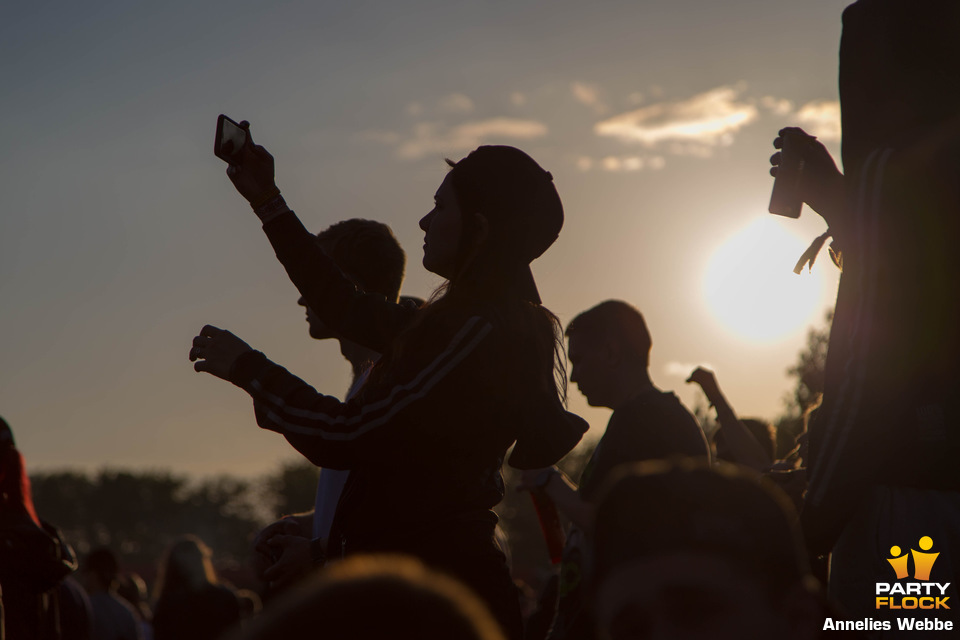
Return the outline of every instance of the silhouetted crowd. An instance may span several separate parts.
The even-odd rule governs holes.
[[[142,577],[122,571],[117,550],[94,549],[79,561],[67,541],[34,508],[26,469],[8,424],[0,424],[0,629],[8,639],[425,638],[540,640],[667,638],[895,638],[956,631],[960,570],[960,373],[960,38],[960,3],[950,0],[859,0],[844,11],[840,58],[843,173],[821,143],[798,128],[780,130],[771,162],[779,191],[816,210],[830,225],[797,266],[812,265],[826,239],[841,276],[828,350],[822,401],[807,416],[794,450],[779,459],[772,425],[738,417],[712,371],[698,367],[690,376],[716,411],[718,430],[711,440],[677,396],[656,386],[648,373],[652,340],[642,314],[628,302],[610,299],[580,313],[565,328],[542,301],[529,265],[556,241],[565,215],[552,175],[524,152],[508,146],[481,146],[450,166],[420,224],[425,236],[422,265],[446,281],[427,301],[400,295],[407,259],[388,226],[355,217],[312,235],[290,209],[275,182],[273,156],[252,140],[249,123],[220,118],[216,148],[237,191],[251,206],[306,310],[310,337],[337,340],[353,374],[344,400],[321,393],[227,330],[207,324],[193,340],[188,356],[196,370],[233,383],[251,396],[258,426],[278,433],[320,470],[313,511],[288,515],[257,532],[252,546],[259,590],[236,589],[217,578],[210,549],[194,535],[170,543],[149,597]],[[495,509],[505,495],[503,463],[519,471],[514,489],[531,493],[554,570],[532,607],[523,607]],[[556,466],[588,429],[584,420],[565,409],[568,379],[592,406],[613,409],[606,431],[574,479]]]

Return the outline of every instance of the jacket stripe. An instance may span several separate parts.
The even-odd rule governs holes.
[[[251,387],[258,396],[254,402],[265,406],[256,407],[264,416],[283,431],[300,435],[313,436],[332,441],[351,441],[386,423],[407,406],[427,395],[441,380],[473,351],[493,329],[491,323],[475,316],[470,318],[450,342],[447,348],[409,382],[395,386],[384,399],[362,406],[359,414],[349,417],[328,412],[305,409],[291,406],[280,397],[266,390],[259,379],[252,380]],[[338,427],[335,431],[323,427]]]

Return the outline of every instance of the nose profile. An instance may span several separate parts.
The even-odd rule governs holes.
[[[307,305],[304,297],[300,296],[297,301],[298,305],[306,307]]]
[[[422,230],[426,232],[430,225],[430,221],[435,211],[431,211],[419,220],[419,226]]]

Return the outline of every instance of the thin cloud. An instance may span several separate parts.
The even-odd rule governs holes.
[[[609,172],[631,172],[649,170],[661,170],[666,164],[666,159],[659,155],[649,155],[645,156],[637,155],[611,155],[596,159],[589,156],[577,156],[574,161],[577,168],[584,173],[595,168]]]
[[[408,117],[417,118],[442,115],[465,115],[473,112],[475,108],[473,100],[463,93],[455,92],[427,102],[415,101],[408,103],[403,110]]]
[[[549,132],[545,124],[536,121],[508,118],[494,118],[464,123],[451,127],[438,123],[420,123],[415,126],[412,135],[399,143],[396,152],[399,157],[406,159],[418,159],[431,154],[441,154],[453,151],[472,149],[490,139],[530,140],[542,137]]]
[[[668,144],[667,149],[670,154],[678,156],[688,156],[700,158],[710,158],[714,152],[714,147],[695,142],[688,142],[684,143],[678,142]],[[732,143],[733,137],[726,133],[717,143],[723,146],[727,146]]]
[[[815,135],[823,141],[835,142],[841,139],[840,105],[838,101],[821,100],[805,104],[796,112],[796,118],[810,134]]]
[[[526,105],[527,99],[524,93],[517,91],[510,93],[510,99],[511,103],[515,106],[521,106]]]
[[[618,138],[624,141],[639,143],[651,148],[670,143],[680,143],[673,151],[690,151],[686,145],[694,144],[702,154],[714,147],[730,143],[732,135],[758,118],[758,110],[755,105],[738,100],[739,90],[734,87],[720,87],[682,101],[657,103],[610,118],[596,124],[594,130],[597,135]]]
[[[689,377],[692,372],[699,367],[702,367],[706,369],[714,370],[715,368],[711,365],[707,363],[686,363],[675,361],[670,361],[665,365],[664,370],[665,374],[671,376],[681,377],[685,379]]]
[[[397,132],[388,131],[368,130],[360,133],[358,137],[362,140],[375,142],[387,145],[399,144],[401,137]]]
[[[773,96],[766,96],[760,99],[760,105],[764,108],[770,111],[776,115],[782,116],[791,113],[795,107],[789,99],[781,98],[777,98]]]
[[[608,156],[603,159],[601,165],[605,171],[613,172],[620,171],[622,168],[622,163],[619,157],[613,156]]]
[[[573,82],[570,86],[571,92],[575,99],[582,104],[593,108],[596,112],[601,113],[606,112],[606,106],[601,102],[599,89],[594,85],[578,82]]]
[[[444,97],[440,100],[439,107],[440,111],[446,113],[464,114],[472,112],[474,108],[474,102],[467,96],[460,93],[454,93]]]

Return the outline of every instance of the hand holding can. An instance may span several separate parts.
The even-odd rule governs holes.
[[[774,142],[774,146],[782,150],[770,158],[774,167],[770,172],[776,176],[769,206],[769,212],[775,214],[793,218],[799,218],[803,204],[803,200],[800,186],[805,166],[805,149],[815,138],[798,128],[791,127],[780,130],[779,136]]]

